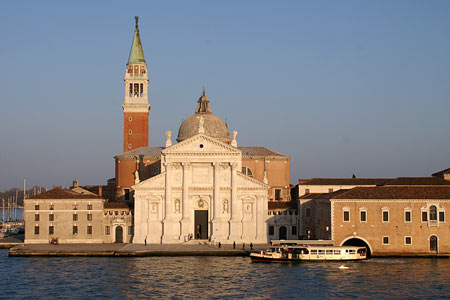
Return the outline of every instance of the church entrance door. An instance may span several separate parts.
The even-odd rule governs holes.
[[[208,239],[208,211],[206,210],[195,210],[195,222],[194,233],[195,239]]]
[[[123,228],[121,226],[117,226],[115,232],[115,243],[123,243]]]

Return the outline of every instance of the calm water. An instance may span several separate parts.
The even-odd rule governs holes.
[[[310,299],[450,299],[450,259],[373,259],[362,262],[345,263],[350,268],[345,270],[339,269],[340,263],[269,264],[251,263],[249,258],[192,257],[105,258],[21,258],[7,257],[7,250],[0,250],[0,299],[179,299]]]

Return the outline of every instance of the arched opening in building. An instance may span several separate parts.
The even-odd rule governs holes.
[[[279,240],[286,240],[287,238],[287,228],[285,226],[281,226],[279,229]]]
[[[433,206],[430,206],[429,213],[429,217],[430,221],[437,221],[437,207],[435,205],[431,205]]]
[[[123,230],[122,226],[117,226],[115,230],[115,243],[123,243]]]
[[[437,236],[433,235],[430,238],[430,252],[432,252],[437,253],[438,251],[438,240]]]
[[[369,246],[364,240],[357,238],[350,238],[341,245],[344,246],[350,246],[365,247],[367,250],[367,258],[371,257],[371,250]]]

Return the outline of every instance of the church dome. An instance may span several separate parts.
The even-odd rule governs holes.
[[[226,124],[218,117],[212,113],[209,104],[209,99],[205,95],[205,90],[203,90],[203,95],[199,98],[197,107],[195,113],[183,121],[179,129],[177,141],[180,142],[198,134],[202,133],[202,129],[204,130],[204,134],[221,141],[222,143],[230,144],[231,138]]]

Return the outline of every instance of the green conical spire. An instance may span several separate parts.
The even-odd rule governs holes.
[[[131,49],[128,61],[128,64],[133,64],[146,63],[140,38],[138,24],[138,18],[137,16],[135,17],[136,21],[136,25]]]

